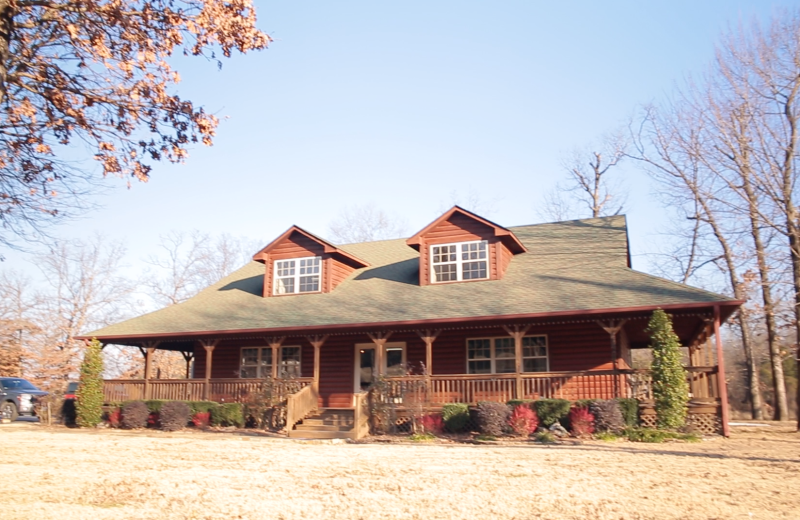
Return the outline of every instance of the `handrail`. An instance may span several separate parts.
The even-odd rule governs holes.
[[[363,391],[355,394],[354,421],[354,428],[353,428],[355,439],[359,439],[369,434],[369,419],[370,415],[369,410],[369,398],[372,390],[368,391]]]
[[[309,385],[304,387],[299,391],[287,397],[286,418],[286,428],[287,432],[292,430],[296,424],[318,408],[319,394],[314,385]]]

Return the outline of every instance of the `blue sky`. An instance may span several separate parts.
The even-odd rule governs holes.
[[[276,40],[267,51],[226,60],[221,71],[202,59],[180,57],[174,63],[183,78],[177,92],[223,118],[213,148],[197,147],[183,166],[155,165],[150,182],[126,189],[124,180],[108,179],[109,192],[96,199],[101,207],[56,231],[60,237],[85,237],[97,232],[127,240],[133,267],[155,249],[160,232],[199,229],[214,234],[226,232],[269,242],[293,223],[325,236],[330,221],[346,206],[369,203],[405,220],[411,233],[424,226],[455,198],[479,197],[493,208],[488,217],[505,226],[538,222],[536,208],[543,194],[564,176],[559,160],[574,147],[588,145],[626,121],[639,104],[663,99],[687,75],[701,73],[713,57],[715,42],[727,25],[767,18],[788,1],[693,1],[652,2],[256,2],[260,27]],[[631,165],[619,172],[630,192],[627,210],[635,268],[649,270],[648,256],[669,216],[660,206],[647,177]],[[9,252],[5,265],[22,268],[30,261],[25,255]]]

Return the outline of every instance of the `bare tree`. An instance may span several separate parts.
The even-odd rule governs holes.
[[[609,173],[615,169],[625,157],[628,144],[620,132],[605,138],[601,146],[591,150],[575,149],[562,163],[562,167],[567,173],[567,180],[556,185],[554,189],[544,195],[537,212],[542,219],[555,221],[590,217],[595,218],[603,216],[621,214],[626,200],[625,192],[619,182],[610,178]],[[584,212],[581,208],[589,210]]]
[[[18,377],[22,376],[23,342],[26,338],[31,338],[39,334],[41,330],[33,320],[32,312],[41,301],[31,288],[31,279],[15,271],[8,271],[0,274],[0,375],[5,376]]]
[[[353,206],[343,209],[329,225],[329,234],[335,242],[343,244],[398,238],[406,234],[406,224],[397,218],[390,215],[372,204]]]
[[[207,234],[195,230],[189,233],[173,231],[161,236],[159,253],[150,255],[146,261],[150,266],[142,283],[149,297],[158,305],[171,305],[183,302],[211,284],[215,283],[235,270],[249,262],[253,253],[259,249],[254,241],[242,238],[235,238],[226,234],[214,238]]]

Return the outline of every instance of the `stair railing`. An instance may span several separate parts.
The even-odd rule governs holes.
[[[369,401],[370,391],[363,391],[355,394],[354,421],[354,433],[356,440],[369,435],[369,426],[370,412]]]
[[[286,416],[286,428],[287,432],[292,430],[296,424],[318,409],[319,394],[314,385],[304,386],[300,391],[293,394],[288,395],[287,399]]]

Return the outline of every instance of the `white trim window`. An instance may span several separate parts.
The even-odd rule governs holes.
[[[253,378],[262,379],[271,376],[273,363],[271,347],[243,347],[241,351],[240,378]],[[299,346],[281,346],[278,350],[278,358],[281,362],[278,366],[278,377],[301,377],[301,356],[302,348]]]
[[[515,346],[513,338],[507,337],[497,338],[479,338],[467,340],[467,374],[492,374],[515,373]],[[547,372],[549,368],[547,337],[543,335],[539,336],[528,336],[523,338],[522,350],[523,372]]]
[[[431,245],[430,249],[432,272],[432,283],[436,283],[471,280],[488,279],[488,241],[474,241],[451,244]]]
[[[298,293],[320,292],[321,257],[306,257],[286,260],[276,260],[274,263],[274,271],[273,294],[278,295]]]

